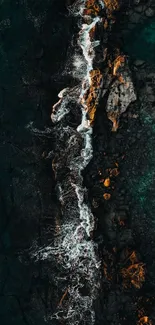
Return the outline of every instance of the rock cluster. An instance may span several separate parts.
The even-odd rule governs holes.
[[[131,58],[123,53],[123,45],[126,40],[126,36],[135,25],[143,23],[152,18],[148,13],[153,14],[154,6],[153,1],[133,1],[128,8],[121,7],[119,19],[114,22],[114,16],[111,17],[112,25],[108,16],[105,30],[108,35],[102,39],[105,47],[107,43],[107,48],[105,52],[103,70],[104,80],[101,100],[97,109],[94,127],[94,157],[85,172],[85,183],[89,191],[89,195],[93,212],[96,217],[96,228],[95,239],[99,244],[103,270],[102,286],[100,297],[96,303],[96,313],[97,317],[96,324],[103,322],[107,324],[155,324],[155,308],[154,295],[150,289],[154,287],[155,279],[152,272],[154,268],[153,255],[155,251],[153,214],[154,208],[154,154],[155,139],[154,134],[154,64],[138,58]],[[113,128],[118,132],[112,132],[111,122],[108,121],[107,117],[113,121]],[[130,87],[126,87],[125,80],[128,79]],[[111,174],[111,170],[116,170],[116,176]],[[120,121],[117,124],[117,116]],[[117,106],[114,110],[115,102]]]

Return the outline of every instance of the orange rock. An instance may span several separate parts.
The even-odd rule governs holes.
[[[98,102],[98,95],[101,83],[102,77],[102,75],[99,69],[94,70],[90,71],[90,75],[91,81],[90,87],[82,100],[82,102],[86,104],[87,108],[88,116],[89,116],[90,124],[91,124],[94,122],[96,110]]]
[[[106,115],[108,115],[108,119],[110,119],[113,124],[112,128],[112,132],[116,132],[119,126],[119,123],[117,111],[115,115],[113,112],[110,112]]]
[[[119,172],[118,168],[114,168],[110,170],[110,176],[115,176],[115,177],[119,175]]]
[[[87,0],[85,5],[87,9],[92,9],[93,13],[93,14],[97,15],[97,14],[100,10],[100,9],[99,5],[96,4],[96,0]]]
[[[89,34],[91,39],[93,39],[95,32],[95,26],[90,30]]]
[[[94,10],[92,9],[84,9],[83,11],[83,15],[87,15],[90,16],[94,14]]]
[[[149,320],[148,316],[143,316],[145,317],[140,317],[142,318],[138,321],[138,325],[149,324],[147,325],[152,325],[152,321],[150,320]]]
[[[109,11],[109,13],[113,13],[111,12],[115,11],[119,9],[119,4],[118,0],[104,0],[105,5]]]
[[[135,251],[133,251],[130,255],[126,261],[130,263],[129,266],[122,269],[121,272],[124,281],[123,282],[124,286],[127,287],[131,284],[136,288],[139,289],[141,288],[143,283],[145,280],[145,266],[142,262],[138,262],[138,259]]]
[[[124,86],[128,88],[126,84],[124,79],[123,78],[121,74],[119,77],[118,75],[118,81],[119,79],[120,83],[124,83],[126,85]]]
[[[110,185],[110,178],[106,178],[104,182],[104,186],[107,187],[111,186]]]
[[[109,200],[111,198],[111,194],[107,193],[103,193],[105,194],[103,196],[105,200]]]
[[[113,71],[113,75],[116,76],[117,74],[117,72],[119,68],[122,64],[123,63],[125,62],[125,56],[124,55],[120,55],[115,59],[114,64]]]
[[[125,222],[122,220],[119,221],[120,226],[125,226]]]

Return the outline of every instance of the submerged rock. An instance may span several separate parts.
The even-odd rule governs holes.
[[[151,8],[148,8],[145,12],[146,17],[153,17],[155,15],[155,11]]]

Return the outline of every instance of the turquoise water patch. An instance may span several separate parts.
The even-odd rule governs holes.
[[[137,59],[139,59],[147,61],[151,63],[155,63],[155,19],[153,20],[145,21],[145,23],[137,25],[137,27],[133,30],[131,32],[126,38],[125,43],[125,49],[128,53],[129,55],[133,57],[133,56]]]

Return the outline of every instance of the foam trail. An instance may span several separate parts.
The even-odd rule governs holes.
[[[99,286],[100,268],[100,262],[96,254],[97,248],[92,239],[91,239],[94,228],[94,218],[89,207],[84,200],[85,190],[83,187],[83,181],[81,173],[90,161],[93,155],[92,140],[92,127],[87,114],[88,109],[85,96],[91,85],[91,78],[90,73],[93,69],[93,61],[95,56],[95,52],[94,48],[99,45],[99,41],[91,41],[90,33],[101,20],[98,16],[93,19],[90,15],[91,24],[83,23],[79,34],[78,43],[82,50],[86,68],[85,75],[79,73],[79,80],[82,76],[81,82],[79,96],[72,89],[66,88],[58,94],[59,100],[53,107],[51,118],[53,122],[60,122],[63,118],[70,110],[70,102],[75,94],[74,98],[80,104],[82,115],[81,123],[76,130],[62,126],[61,131],[58,128],[60,145],[58,146],[60,157],[64,152],[64,148],[68,148],[69,159],[65,158],[68,163],[67,167],[69,168],[70,174],[65,176],[65,180],[58,184],[59,196],[64,216],[60,234],[55,240],[54,246],[50,245],[39,249],[32,254],[37,260],[42,259],[55,260],[60,269],[63,269],[64,277],[67,281],[67,290],[68,296],[64,304],[59,304],[55,313],[50,316],[63,322],[65,320],[67,325],[77,325],[80,323],[92,325],[95,320],[95,314],[93,310],[93,302],[97,295]],[[78,2],[80,6],[76,9],[85,20],[84,10],[88,1],[84,0]],[[60,158],[55,165],[55,170],[58,175],[64,166]],[[79,141],[83,143],[79,152],[76,146],[80,146]],[[61,149],[61,140],[63,137],[65,141]],[[99,1],[101,9],[104,2]],[[86,294],[80,293],[83,288]],[[79,71],[81,68],[81,61],[79,65]],[[54,279],[60,279],[60,276]]]
[[[98,18],[97,16],[92,22],[90,25],[84,24],[83,23],[82,28],[79,34],[79,43],[82,49],[83,53],[84,56],[87,62],[87,72],[88,72],[93,69],[92,63],[93,63],[94,56],[95,54],[93,48],[99,45],[99,41],[93,42],[91,42],[89,34],[90,32],[96,25],[100,20],[99,16]],[[89,76],[88,77],[89,79]]]
[[[69,91],[69,88],[65,88],[59,92],[58,97],[60,98],[58,102],[57,103],[53,105],[53,110],[51,116],[51,118],[53,122],[57,122],[61,120],[69,111],[69,109],[65,102],[64,103],[63,99],[66,95],[67,98],[67,91]]]

